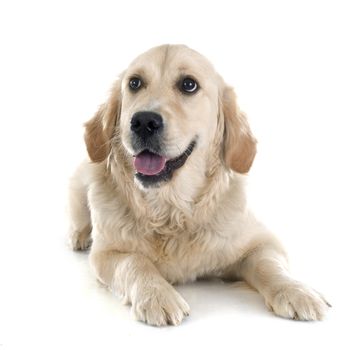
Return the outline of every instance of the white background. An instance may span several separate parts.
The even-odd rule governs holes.
[[[349,258],[349,180],[350,56],[349,51],[350,15],[346,1],[211,1],[123,1],[2,1],[0,7],[0,165],[0,203],[1,207],[0,256],[0,349],[132,349],[140,347],[158,349],[215,347],[252,349],[349,348]],[[93,115],[99,104],[103,102],[113,81],[134,57],[148,48],[163,43],[185,43],[207,56],[229,83],[235,86],[241,107],[249,114],[251,126],[259,141],[259,152],[249,177],[250,205],[262,220],[277,233],[289,251],[292,269],[297,276],[325,294],[333,306],[325,321],[316,323],[294,322],[275,317],[265,309],[262,298],[242,285],[216,281],[196,283],[177,287],[191,306],[191,315],[181,326],[158,329],[133,321],[126,306],[97,284],[87,264],[87,255],[70,252],[65,243],[66,224],[64,211],[67,179],[76,165],[85,155],[81,124]]]

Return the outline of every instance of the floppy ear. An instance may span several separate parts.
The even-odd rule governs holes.
[[[87,149],[90,159],[94,162],[101,162],[106,159],[110,152],[111,144],[111,139],[115,130],[116,124],[119,117],[121,105],[121,101],[120,80],[118,80],[112,89],[112,92],[107,102],[101,105],[94,117],[85,123],[85,133],[84,137]]]
[[[236,97],[232,88],[225,86],[222,92],[221,102],[222,106],[222,111],[224,115],[224,140],[223,144],[224,158],[226,166],[239,173],[247,173],[252,165],[256,152],[256,140],[252,134],[245,115],[239,108],[236,102]]]

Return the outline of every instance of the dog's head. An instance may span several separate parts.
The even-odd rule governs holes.
[[[192,171],[206,172],[205,165],[210,158],[221,159],[223,165],[239,173],[248,172],[255,156],[256,144],[245,117],[238,108],[233,90],[226,85],[207,60],[198,53],[182,45],[165,45],[152,49],[136,58],[122,75],[113,88],[109,100],[102,106],[93,119],[86,123],[85,139],[89,156],[93,162],[102,162],[118,147],[122,145],[132,163],[136,180],[145,188],[158,187],[169,182],[192,164]],[[191,176],[190,171],[186,176]]]

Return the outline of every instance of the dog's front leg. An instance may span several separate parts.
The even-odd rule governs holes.
[[[283,252],[272,244],[267,244],[259,247],[246,256],[240,263],[237,272],[245,281],[257,290],[264,296],[266,305],[278,315],[287,318],[306,320],[321,320],[324,316],[330,304],[319,293],[304,284],[293,279],[288,272],[288,266],[286,258]]]
[[[125,303],[131,303],[132,307],[132,313],[137,320],[143,321],[149,324],[159,326],[170,324],[177,325],[189,314],[189,306],[179,293],[164,279],[151,261],[143,255],[121,253],[114,251],[95,251],[93,248],[90,257],[90,261],[98,279],[118,295],[122,297]]]

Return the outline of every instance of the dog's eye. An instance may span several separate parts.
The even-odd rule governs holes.
[[[140,78],[135,77],[130,79],[129,84],[130,89],[135,91],[139,89],[142,85],[142,82]]]
[[[196,92],[198,88],[198,84],[197,83],[194,79],[190,78],[186,78],[184,79],[183,79],[180,87],[182,91],[186,93],[191,93],[189,94]]]

